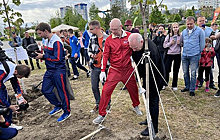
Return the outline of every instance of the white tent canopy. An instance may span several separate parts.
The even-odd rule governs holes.
[[[79,30],[79,28],[73,26],[62,24],[52,29],[52,32],[56,32],[62,30],[66,30],[64,29],[69,30],[67,29]]]
[[[30,29],[24,32],[32,33],[35,33],[35,30],[34,29]]]

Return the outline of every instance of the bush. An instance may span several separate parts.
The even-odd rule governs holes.
[[[186,30],[186,25],[183,25],[179,26],[180,34],[185,28]]]

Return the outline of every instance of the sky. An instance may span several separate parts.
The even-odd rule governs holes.
[[[74,5],[82,2],[82,0],[21,0],[21,5],[17,6],[11,4],[11,6],[13,6],[14,11],[20,12],[21,13],[25,23],[37,22],[48,22],[51,17],[55,17],[57,11],[58,13],[60,7],[70,6],[74,7]],[[189,8],[193,6],[197,7],[198,0],[163,0],[163,4],[167,5],[168,7],[168,9],[175,8],[184,8],[186,5],[188,9]],[[100,10],[103,10],[110,9],[110,4],[109,0],[84,0],[83,3],[87,3],[88,5],[88,10],[89,12],[90,5],[94,2],[96,6],[97,8],[98,6]],[[127,1],[127,9],[128,7],[129,9],[130,5]],[[157,0],[158,5],[159,4],[161,0]],[[13,0],[8,0],[11,1]]]

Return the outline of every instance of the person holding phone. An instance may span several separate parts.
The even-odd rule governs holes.
[[[164,41],[167,34],[165,29],[164,25],[161,24],[161,26],[160,24],[155,37],[153,40],[153,41],[157,46],[159,49],[162,59],[163,59],[163,55],[165,50],[166,50],[163,46]]]
[[[165,77],[167,84],[169,81],[169,74],[171,71],[172,64],[174,61],[173,68],[173,76],[172,87],[174,91],[178,90],[177,85],[178,79],[178,75],[181,62],[181,46],[180,39],[179,24],[177,23],[173,23],[171,27],[171,33],[166,36],[163,46],[164,48],[168,48],[167,55],[166,54],[166,59],[164,60],[166,72],[166,77]]]

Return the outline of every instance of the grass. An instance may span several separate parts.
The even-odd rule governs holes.
[[[205,93],[205,87],[201,87],[195,92],[197,96],[193,97],[189,96],[188,92],[183,93],[179,90],[184,88],[184,83],[183,79],[179,79],[178,84],[178,91],[173,92],[177,95],[178,101],[171,91],[167,88],[161,91],[161,97],[162,101],[173,139],[178,140],[217,140],[220,138],[220,134],[219,130],[220,124],[219,120],[220,112],[219,105],[220,107],[220,98],[215,98],[214,95],[216,91],[211,89],[209,93]],[[116,135],[119,132],[123,133],[129,128],[133,128],[138,130],[139,133],[143,128],[138,127],[138,123],[146,119],[146,114],[141,117],[137,117],[132,110],[131,101],[129,95],[127,91],[120,91],[120,88],[124,85],[120,82],[115,89],[112,95],[112,111],[105,123],[108,128],[112,129],[112,133]],[[89,112],[93,108],[95,104],[95,100],[91,88],[91,83],[90,78],[86,78],[86,72],[79,70],[80,74],[79,79],[75,81],[70,81],[75,95],[76,100],[72,102],[77,102],[78,108],[84,112]],[[159,134],[165,134],[167,138],[165,139],[170,139],[170,137],[164,116],[160,104],[159,127]],[[37,75],[41,74],[45,72],[45,68],[44,64],[40,64],[42,69],[32,71],[32,75]],[[145,114],[144,108],[144,104],[140,95],[141,104],[140,108]],[[97,114],[93,115],[89,115],[89,121],[94,118],[95,118]],[[103,86],[100,83],[100,93]],[[116,99],[119,94],[117,102]],[[88,113],[83,115],[88,115]],[[119,122],[123,122],[122,124]]]

